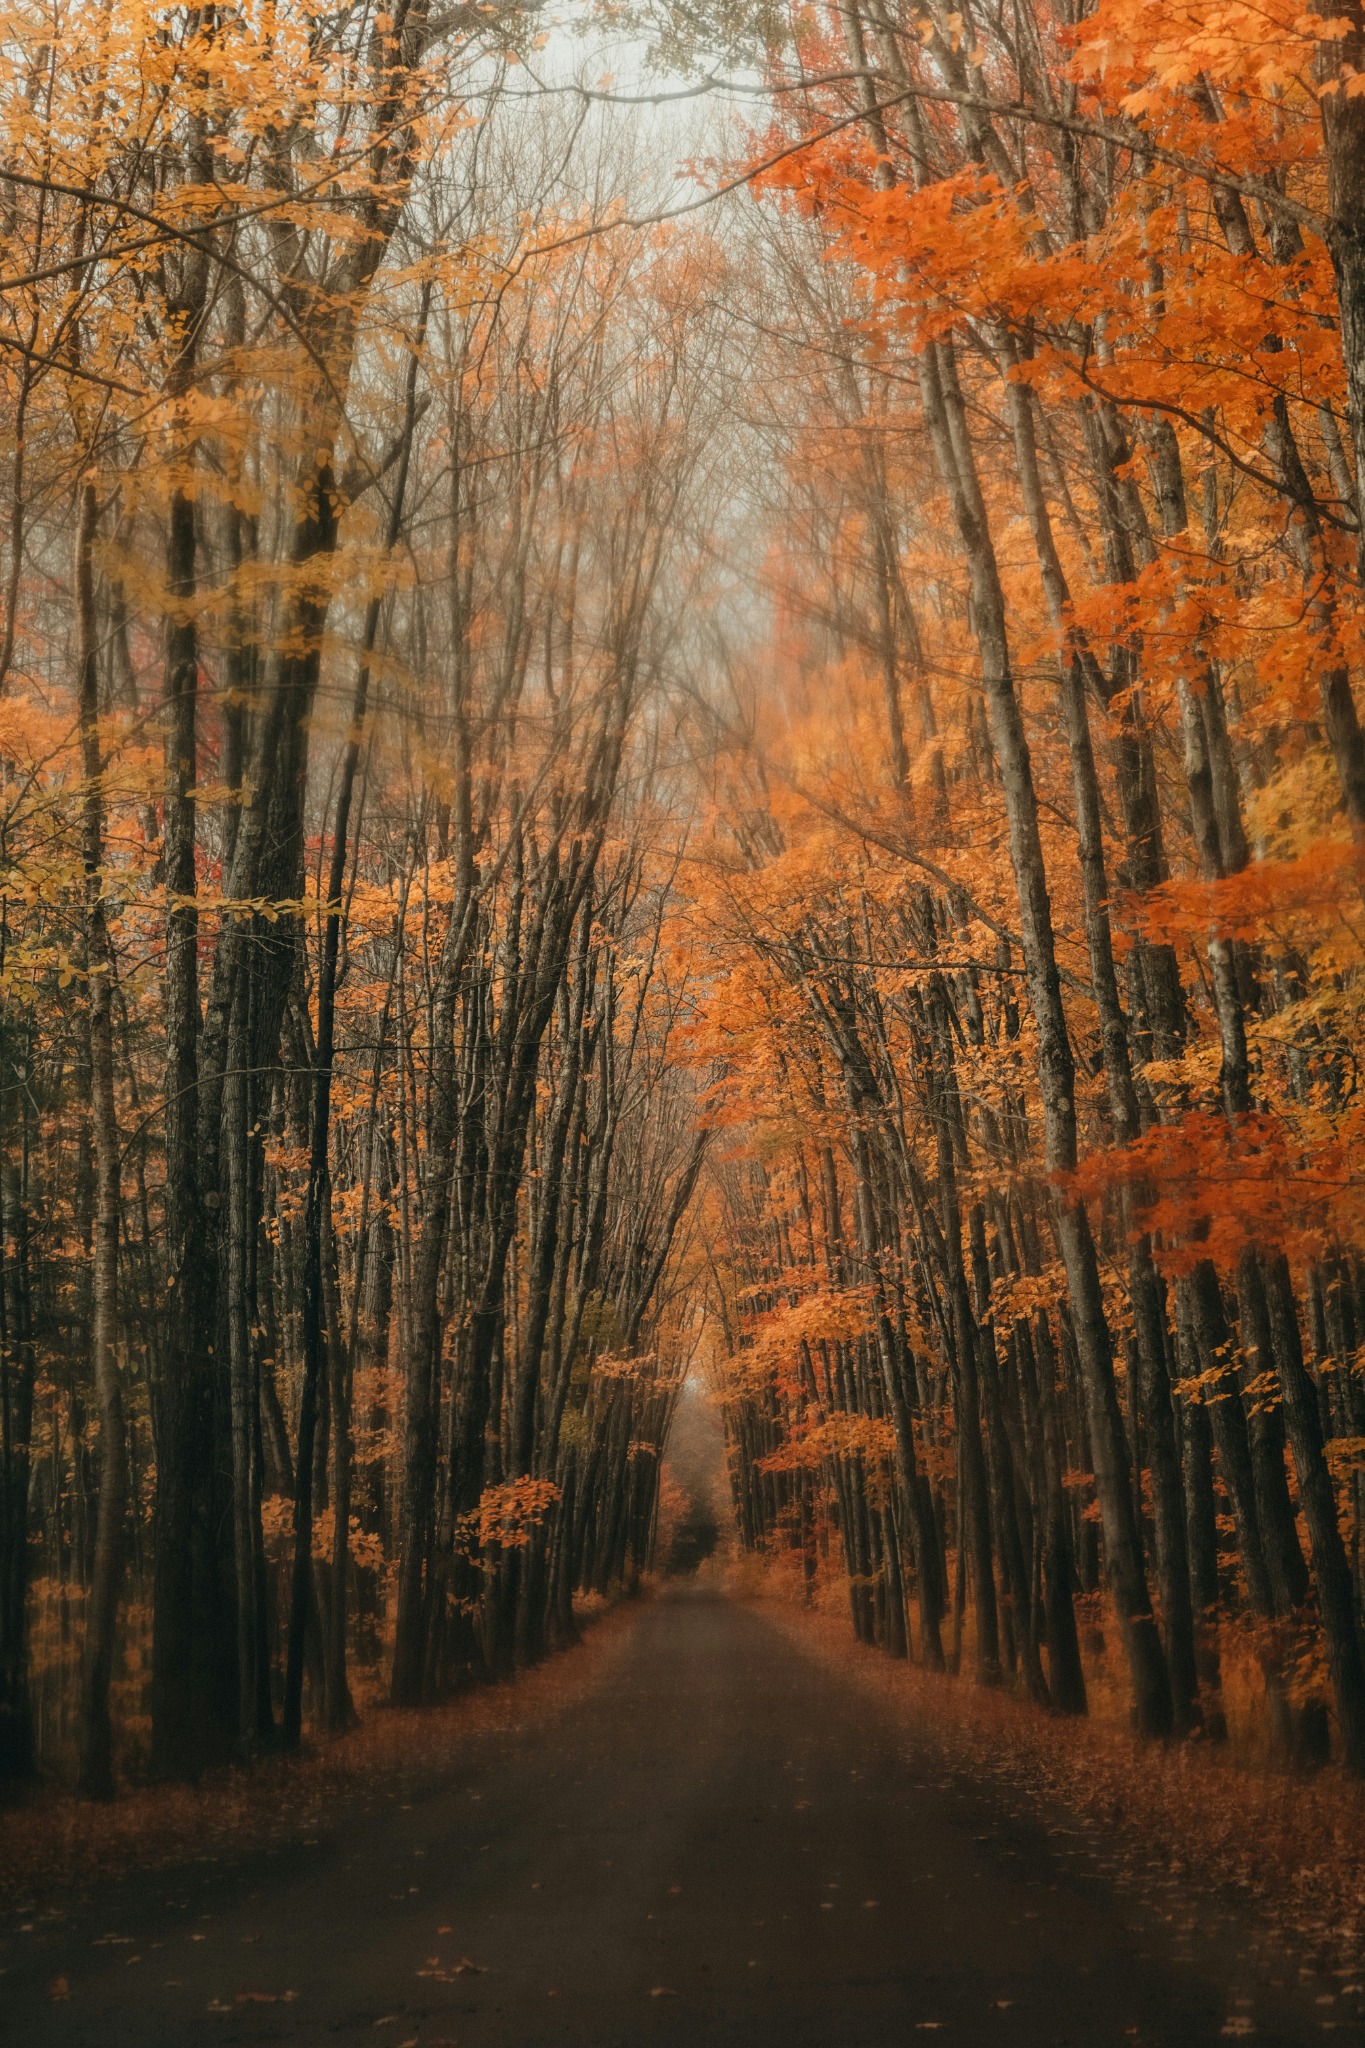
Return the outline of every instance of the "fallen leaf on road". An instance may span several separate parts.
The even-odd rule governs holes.
[[[487,1974],[487,1966],[479,1966],[466,1957],[448,1969],[441,1967],[439,1957],[428,1957],[426,1966],[415,1973],[420,1978],[428,1978],[447,1983],[452,1982],[461,1975],[470,1973]]]
[[[65,2001],[69,1996],[69,1981],[64,1977],[60,1976],[53,1979],[50,1988],[50,1998],[55,2002]]]
[[[673,1989],[661,1986],[657,1986],[652,1988],[649,1994],[652,1998],[675,1997],[679,1994]]]

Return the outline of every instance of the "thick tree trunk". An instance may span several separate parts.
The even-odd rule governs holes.
[[[104,806],[100,736],[93,552],[99,513],[94,482],[86,479],[80,487],[75,566],[78,642],[78,712],[84,785],[82,813],[91,1135],[95,1178],[91,1291],[91,1361],[100,1421],[98,1506],[83,1655],[79,1787],[84,1796],[105,1799],[114,1795],[113,1744],[109,1704],[123,1566],[127,1477],[126,1431],[118,1356],[118,1247],[120,1216],[120,1142],[116,1110],[112,1010],[113,957],[104,902]]]
[[[1342,352],[1347,382],[1347,412],[1355,458],[1355,505],[1365,511],[1365,105],[1351,84],[1365,71],[1365,9],[1359,0],[1346,0],[1334,13],[1350,24],[1348,35],[1321,45],[1317,79],[1326,89],[1319,96],[1327,163],[1329,222],[1326,238],[1337,280]],[[1358,830],[1365,821],[1365,780],[1353,761],[1348,778],[1353,790],[1360,783],[1354,803],[1350,801],[1352,820]],[[1358,539],[1359,577],[1365,584],[1365,527],[1363,523]]]
[[[1351,1574],[1341,1534],[1336,1503],[1326,1458],[1317,1395],[1303,1360],[1301,1335],[1288,1262],[1280,1255],[1267,1263],[1268,1292],[1288,1435],[1296,1467],[1339,1722],[1344,1762],[1355,1775],[1365,1774],[1365,1667]]]
[[[6,1155],[0,1157],[0,1433],[0,1802],[6,1788],[29,1779],[35,1771],[34,1726],[29,1677],[29,1494],[32,1454],[36,1361],[32,1337],[26,1185],[28,1121],[26,1105],[8,1123]],[[22,1040],[13,1045],[8,1028],[0,1039],[4,1057],[0,1075],[8,1089],[15,1067],[32,1055]]]
[[[164,837],[167,943],[164,985],[167,1288],[162,1372],[154,1402],[157,1454],[152,1709],[152,1767],[161,1776],[188,1777],[232,1752],[238,1732],[228,1613],[229,1592],[217,1535],[220,1496],[216,1368],[211,1351],[216,1321],[214,1278],[217,1262],[205,1221],[217,1203],[217,1143],[206,1157],[200,1145],[198,947],[196,859],[197,637],[190,608],[197,583],[194,502],[187,493],[176,493],[169,511],[166,578],[176,606],[167,628],[165,683],[166,799]]]
[[[342,761],[328,877],[322,952],[318,976],[318,1013],[311,1112],[310,1161],[305,1210],[302,1325],[304,1362],[294,1512],[294,1550],[282,1727],[285,1747],[297,1747],[301,1730],[304,1642],[313,1568],[313,1451],[325,1329],[324,1240],[330,1237],[330,1120],[337,975],[351,808],[365,735],[372,662],[384,598],[377,592],[367,606],[351,719]],[[385,553],[391,555],[400,535],[416,417],[416,385],[430,299],[430,285],[423,291],[417,336],[409,359],[403,429],[385,533]],[[347,1724],[349,1696],[344,1677],[346,1527],[339,1520],[332,1600],[329,1717],[334,1727]],[[344,1393],[342,1360],[333,1356],[332,1371],[339,1391]],[[350,1414],[338,1442],[338,1470],[344,1457]],[[345,1489],[349,1514],[349,1477]]]

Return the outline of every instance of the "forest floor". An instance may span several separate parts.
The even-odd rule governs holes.
[[[1187,2048],[1235,2037],[1282,2045],[1361,2037],[1361,1994],[1332,1947],[1274,1937],[1257,1902],[1243,1903],[1215,1871],[1176,1867],[1160,1838],[1144,1866],[1125,1812],[1107,1820],[1010,1742],[1033,1718],[994,1700],[982,1721],[967,1686],[921,1694],[911,1673],[889,1673],[823,1620],[693,1583],[609,1617],[586,1646],[504,1693],[501,1720],[424,1716],[412,1755],[395,1765],[392,1717],[370,1775],[315,1758],[315,1796],[274,1800],[277,1811],[191,1843],[126,1838],[121,1877],[109,1865],[35,1885],[0,1921],[0,2036],[27,2044],[371,2043],[377,2048],[697,2048],[877,2048],[924,2034],[1009,2048],[1107,2048],[1107,2043]],[[1051,1724],[1057,1771],[1092,1777],[1086,1732]]]
[[[93,1805],[58,1785],[39,1786],[16,1810],[0,1810],[0,1912],[12,1907],[25,1917],[30,1902],[60,1900],[65,1894],[126,1874],[293,1841],[315,1834],[323,1818],[377,1795],[408,1800],[442,1782],[462,1747],[519,1731],[571,1705],[600,1684],[620,1634],[630,1626],[631,1610],[619,1604],[581,1614],[583,1640],[510,1683],[465,1695],[445,1706],[405,1711],[370,1704],[357,1727],[341,1735],[310,1739],[296,1757],[265,1756],[250,1768],[209,1771],[196,1786],[133,1784],[108,1806]]]

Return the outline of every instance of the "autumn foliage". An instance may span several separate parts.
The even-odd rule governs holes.
[[[659,1450],[691,1342],[674,1283],[700,1160],[687,1077],[666,1064],[680,994],[659,959],[678,828],[650,774],[646,712],[680,586],[668,583],[672,507],[698,460],[689,250],[660,236],[585,237],[570,117],[532,123],[503,106],[514,15],[84,7],[9,10],[0,75],[5,529],[0,712],[0,1042],[4,1111],[0,1577],[0,1776],[74,1767],[85,1790],[105,1794],[123,1769],[177,1777],[350,1721],[365,1698],[412,1705],[530,1662],[575,1633],[574,1602],[637,1580],[651,1552]]]
[[[0,53],[0,1103],[0,1774],[68,1768],[96,1795],[130,1769],[178,1777],[349,1721],[370,1697],[410,1707],[529,1664],[574,1633],[574,1598],[633,1585],[654,1558],[660,1458],[681,1379],[703,1357],[723,1403],[740,1540],[816,1582],[841,1570],[861,1635],[1073,1714],[1114,1684],[1150,1736],[1225,1733],[1229,1670],[1254,1670],[1259,1733],[1276,1754],[1365,1770],[1365,1130],[1358,1062],[1365,925],[1365,742],[1358,711],[1365,541],[1365,20],[1268,6],[1026,0],[1007,10],[888,0],[710,23],[744,48],[743,119],[692,172],[682,219],[639,219],[622,198],[643,175],[596,99],[563,90],[520,9],[17,5]]]
[[[804,13],[768,60],[775,115],[752,140],[767,307],[754,373],[781,393],[780,457],[767,477],[769,645],[750,656],[718,764],[716,833],[696,886],[708,944],[726,965],[704,1014],[702,1050],[725,1064],[715,1220],[719,1363],[744,1540],[800,1561],[812,1586],[837,1538],[857,1628],[892,1651],[1012,1680],[1058,1709],[1083,1709],[1101,1636],[1115,1624],[1141,1726],[1223,1733],[1222,1664],[1253,1659],[1264,1687],[1263,1733],[1283,1753],[1338,1753],[1365,1764],[1360,1026],[1365,751],[1353,692],[1361,649],[1362,306],[1357,204],[1364,161],[1360,12],[1145,4],[956,10],[928,4]]]

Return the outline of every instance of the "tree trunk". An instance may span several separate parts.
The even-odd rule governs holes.
[[[85,1797],[105,1799],[114,1795],[113,1748],[109,1703],[123,1565],[127,1472],[127,1449],[121,1380],[117,1356],[120,1147],[115,1094],[112,1000],[113,957],[104,903],[104,805],[100,740],[93,551],[99,513],[94,482],[87,478],[80,487],[75,570],[78,637],[78,709],[83,777],[82,820],[92,1148],[95,1174],[90,1345],[97,1406],[100,1419],[98,1503],[83,1660],[79,1787]]]

